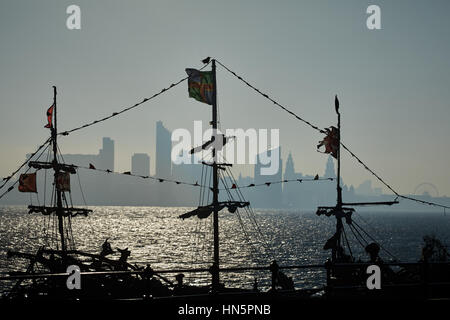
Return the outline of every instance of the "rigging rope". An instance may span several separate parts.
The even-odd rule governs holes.
[[[119,175],[129,176],[136,177],[144,179],[148,179],[155,180],[161,182],[167,182],[174,183],[180,185],[186,185],[198,187],[202,188],[204,190],[209,190],[212,188],[208,185],[206,185],[206,178],[204,183],[203,179],[199,185],[198,181],[194,183],[184,181],[165,178],[156,177],[139,175],[133,174],[130,172],[118,172],[107,169],[102,169],[92,168],[83,166],[73,165],[69,165],[75,168],[80,168],[88,170],[92,170],[107,173],[111,173]],[[324,181],[328,180],[332,181],[335,178],[324,178],[312,179],[306,178],[308,179],[287,179],[276,181],[269,181],[262,183],[256,184],[252,184],[245,186],[238,186],[237,183],[234,183],[235,187],[232,186],[230,189],[242,189],[263,186],[270,186],[273,184],[296,182],[300,183],[305,182]],[[219,188],[219,190],[224,190],[227,188]],[[201,199],[205,198],[203,194],[200,198]],[[206,177],[210,170],[207,170]]]
[[[320,132],[321,133],[325,133],[327,132],[314,125],[308,121],[302,118],[287,108],[282,105],[272,98],[267,94],[264,93],[257,88],[252,85],[247,81],[230,69],[220,62],[221,61],[216,60],[216,62],[224,68],[230,73],[238,79],[254,90],[265,98],[269,100],[275,105],[282,109],[293,116],[299,120],[303,122],[312,128]]]
[[[137,107],[150,100],[151,100],[164,93],[188,79],[188,76],[186,76],[155,94],[148,98],[145,98],[140,102],[112,114],[101,119],[90,122],[78,127],[59,133],[59,135],[65,136],[73,132],[110,119]],[[227,71],[251,88],[259,94],[270,101],[275,105],[296,118],[297,120],[301,121],[320,133],[326,133],[326,131],[299,116],[286,107],[281,104],[268,95],[249,83],[249,82],[237,74],[218,60],[215,61]],[[341,142],[340,143],[343,148],[354,158],[368,171],[399,198],[414,201],[420,203],[449,209],[450,206],[441,205],[436,203],[422,200],[402,195],[396,191],[378,175],[371,169],[358,157],[348,148]],[[49,138],[15,171],[9,176],[3,179],[4,181],[0,188],[1,190],[13,176],[22,169],[24,165],[30,161],[45,145],[51,141],[51,138]],[[269,182],[259,185],[269,185],[273,183],[278,183],[294,181],[308,181],[304,179],[298,179],[296,180],[286,180],[273,182]],[[200,185],[165,179],[161,179],[166,181],[196,186]],[[14,188],[16,182],[5,191],[1,196],[0,194],[0,199]],[[207,61],[200,70],[204,69],[211,61]],[[246,188],[253,187],[253,185],[248,186],[239,188]],[[140,177],[147,178],[142,176]]]
[[[282,109],[296,118],[296,119],[301,121],[317,131],[325,134],[326,132],[310,122],[302,118],[290,110],[286,107],[282,105],[268,95],[264,93],[237,74],[229,68],[220,62],[221,61],[215,60],[220,65],[227,71],[265,98],[271,101],[275,105]],[[396,191],[378,175],[366,165],[348,148],[340,141],[340,145],[347,151],[368,171],[373,175],[384,185],[396,195],[397,197],[413,201],[424,204],[450,209],[450,206],[441,205],[436,203],[422,200],[406,196],[400,194]]]
[[[357,230],[356,227],[362,231],[366,236],[374,242],[378,244],[382,250],[383,250],[389,255],[396,260],[397,260],[397,257],[390,252],[390,251],[385,248],[377,241],[367,232],[366,232],[364,228],[363,228],[359,225],[353,220],[352,223],[354,228]]]
[[[51,138],[48,138],[42,145],[38,147],[38,148],[35,152],[31,154],[29,158],[19,166],[19,168],[12,173],[7,177],[3,178],[3,183],[0,187],[0,189],[2,189],[12,177],[22,169],[35,155],[51,141]]]
[[[19,169],[14,172],[10,177],[4,179],[8,179],[2,186],[3,187],[10,178],[16,174],[29,160],[33,158],[36,153],[40,151],[45,145],[47,145],[45,149],[42,150],[42,151],[37,158],[38,159],[40,158],[45,151],[49,146],[51,144],[46,144],[50,141],[48,139],[44,144],[39,147],[37,151],[30,156],[19,168]],[[2,198],[11,191],[13,190],[15,185],[19,182],[20,178],[20,176],[7,190],[0,195],[0,199]],[[24,173],[27,173],[31,168],[32,167],[28,167],[25,171]]]
[[[188,79],[188,75],[175,82],[169,86],[164,88],[160,91],[147,98],[144,98],[142,101],[130,106],[123,109],[121,111],[115,112],[110,115],[83,125],[66,131],[60,132],[59,135],[66,136],[75,131],[92,126],[98,123],[103,122],[135,108],[155,98],[164,93],[177,86],[181,83]],[[210,62],[205,63],[199,70],[201,70],[208,66]]]

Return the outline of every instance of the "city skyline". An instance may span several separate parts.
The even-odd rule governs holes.
[[[6,77],[0,80],[2,114],[0,125],[7,134],[0,136],[0,147],[4,151],[0,168],[0,176],[5,177],[15,170],[25,154],[30,153],[48,137],[48,130],[44,128],[46,110],[52,102],[52,84],[58,87],[58,126],[62,131],[105,116],[140,101],[185,76],[184,68],[202,66],[200,59],[213,55],[255,85],[291,108],[296,113],[322,128],[336,124],[333,106],[334,94],[340,95],[343,142],[401,194],[411,193],[419,183],[428,182],[436,186],[440,194],[450,194],[450,183],[447,160],[450,152],[445,147],[450,131],[447,121],[450,117],[448,84],[450,79],[446,33],[450,23],[445,15],[450,3],[443,1],[427,2],[379,1],[383,18],[382,30],[368,30],[365,24],[367,3],[324,1],[287,2],[280,6],[263,1],[212,3],[200,1],[188,5],[159,1],[131,3],[124,7],[120,2],[78,1],[84,16],[82,30],[72,31],[66,29],[66,4],[46,1],[26,3],[9,1],[0,3],[2,55],[0,65]],[[162,119],[168,129],[190,128],[195,120],[210,121],[209,108],[188,99],[186,86],[178,86],[166,94],[120,117],[61,138],[62,153],[95,153],[98,137],[111,136],[121,150],[114,165],[120,170],[129,169],[129,157],[136,152],[149,154],[153,160],[155,144],[147,139],[155,129],[153,118]],[[298,171],[313,172],[323,167],[328,159],[314,149],[322,136],[262,99],[218,66],[218,91],[220,120],[223,128],[279,128],[284,159],[290,150],[297,160]],[[342,173],[350,185],[373,177],[344,151]],[[206,24],[210,26],[204,37],[193,37],[190,30],[202,28]],[[200,21],[190,21],[188,13],[192,10],[205,18]],[[124,17],[134,17],[125,25],[116,24]],[[26,130],[16,130],[18,120]],[[385,188],[373,179],[374,187]],[[413,15],[405,14],[405,7]],[[217,12],[213,19],[209,12]]]
[[[84,193],[79,193],[74,177],[72,181],[73,201],[81,203],[85,201],[85,193],[89,200],[85,204],[100,205],[140,205],[163,206],[194,206],[198,198],[198,188],[185,185],[178,186],[172,183],[159,183],[154,180],[143,180],[138,177],[126,177],[127,173],[139,176],[149,176],[156,180],[161,179],[191,183],[198,183],[203,175],[204,166],[198,163],[174,165],[171,160],[171,149],[173,145],[171,138],[171,131],[165,127],[163,121],[157,120],[155,136],[156,143],[155,172],[150,172],[151,158],[147,153],[133,153],[125,170],[118,170],[114,166],[117,155],[120,151],[111,137],[103,137],[101,147],[97,154],[62,154],[61,159],[67,164],[73,164],[82,168],[78,169],[78,179],[83,182]],[[261,175],[261,168],[268,165],[262,165],[258,154],[255,165],[249,165],[253,170],[253,176],[242,176],[242,173],[235,174],[237,185],[242,188],[243,195],[250,201],[255,208],[277,208],[311,210],[320,205],[333,205],[336,198],[336,188],[335,181],[319,181],[315,183],[301,183],[302,180],[312,180],[316,177],[336,179],[335,163],[329,154],[325,167],[315,172],[304,172],[295,168],[296,160],[290,152],[284,161],[280,147],[269,151],[278,153],[280,166],[274,175]],[[373,187],[370,179],[365,180],[356,185],[347,184],[344,176],[340,178],[345,201],[383,201],[392,200],[392,194],[383,194],[382,188]],[[11,200],[5,199],[2,204],[25,203],[30,199],[15,190],[10,196]],[[424,200],[430,200],[432,196],[439,196],[438,191],[431,189],[420,189],[422,193],[418,194]],[[110,170],[120,174],[112,174],[82,169],[92,167],[102,170]],[[251,189],[246,188],[252,184],[263,185],[269,182],[277,182],[268,186]],[[406,208],[414,211],[418,208],[406,203]],[[450,198],[443,197],[439,198],[443,203],[450,202]],[[42,181],[46,179],[41,171],[37,181]],[[405,208],[405,203],[402,203],[401,208]]]

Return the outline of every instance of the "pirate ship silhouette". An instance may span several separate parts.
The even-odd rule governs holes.
[[[392,205],[398,203],[398,197],[409,198],[398,194],[396,200],[385,202],[343,203],[340,181],[341,159],[341,146],[348,150],[341,142],[341,126],[338,96],[335,97],[335,110],[338,118],[337,126],[322,130],[303,119],[251,85],[241,77],[219,62],[228,71],[276,105],[325,135],[317,148],[337,159],[336,206],[318,207],[316,215],[336,218],[336,231],[324,245],[324,250],[331,250],[331,257],[322,265],[280,266],[273,260],[265,266],[226,268],[221,267],[219,240],[219,213],[226,208],[231,214],[243,210],[251,210],[250,202],[246,201],[236,181],[230,171],[232,166],[223,158],[219,160],[218,151],[233,138],[227,137],[218,131],[217,109],[216,59],[203,59],[204,66],[200,70],[186,69],[188,76],[152,97],[110,116],[75,129],[58,134],[57,127],[56,87],[54,87],[54,102],[47,112],[48,122],[47,126],[51,131],[51,136],[47,143],[52,146],[53,158],[52,162],[28,161],[29,168],[53,171],[53,191],[50,206],[29,206],[29,213],[40,213],[57,219],[55,230],[58,240],[51,248],[42,247],[34,254],[9,251],[7,256],[28,259],[29,265],[25,273],[12,273],[1,280],[18,280],[7,296],[11,298],[46,299],[118,299],[122,298],[141,299],[148,297],[182,297],[186,300],[194,294],[206,297],[230,295],[235,297],[248,298],[262,297],[268,293],[272,298],[307,299],[324,290],[323,298],[366,298],[421,297],[450,296],[450,265],[447,260],[448,254],[444,246],[435,238],[427,238],[421,261],[417,264],[386,261],[380,257],[380,249],[390,253],[351,218],[356,206],[373,205]],[[117,260],[107,258],[113,251],[107,238],[99,255],[76,250],[71,229],[72,220],[76,215],[88,215],[93,210],[69,206],[70,190],[70,175],[76,173],[78,165],[61,163],[58,153],[57,137],[114,117],[143,103],[188,79],[189,96],[212,107],[212,136],[209,141],[192,149],[191,154],[210,149],[212,161],[203,161],[202,165],[212,170],[212,185],[194,184],[159,178],[154,179],[193,185],[212,192],[212,197],[201,197],[199,207],[179,216],[183,219],[193,218],[204,219],[213,217],[213,254],[211,267],[207,270],[211,275],[211,284],[206,286],[194,286],[183,284],[183,273],[206,271],[201,269],[167,270],[154,270],[149,266],[131,265],[127,260],[131,252],[127,249],[117,249],[121,257]],[[253,290],[226,287],[221,281],[221,272],[240,271],[245,270],[265,270],[271,276],[271,289],[267,292],[259,292],[256,283]],[[285,275],[284,269],[322,268],[326,270],[328,284],[323,288],[316,289],[304,288],[296,289],[292,278]],[[367,266],[376,264],[382,269],[383,290],[370,291],[366,286]],[[80,268],[84,280],[82,290],[67,290],[67,266],[75,265]],[[366,261],[355,260],[345,229],[353,233],[370,258]],[[19,178],[19,190],[23,192],[36,192],[36,173],[24,173]],[[228,200],[219,201],[219,191],[225,191]],[[170,280],[164,274],[175,274],[176,283]],[[200,71],[211,63],[212,71]],[[97,170],[93,165],[89,169]],[[36,270],[45,270],[36,274]],[[218,188],[221,181],[223,188]]]

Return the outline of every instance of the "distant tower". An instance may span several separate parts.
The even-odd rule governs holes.
[[[281,207],[282,201],[282,184],[278,183],[273,185],[268,188],[259,190],[258,195],[256,198],[256,206],[268,208],[277,208]],[[270,156],[273,152],[278,151],[279,156],[278,160],[279,166],[278,171],[273,175],[261,175],[261,167],[266,167],[269,165],[262,165],[260,161],[261,154],[257,155],[256,163],[254,167],[254,183],[257,184],[264,183],[272,181],[282,181],[282,171],[281,146],[277,149],[268,150],[266,154]]]
[[[108,137],[103,137],[103,145],[99,152],[100,168],[105,170],[108,169],[114,171],[114,141]]]
[[[292,155],[293,154],[289,153],[286,163],[286,165],[284,175],[284,179],[294,179],[295,177],[294,163],[293,160]]]
[[[150,174],[150,158],[147,154],[143,153],[135,153],[132,157],[132,174],[144,176],[149,176]]]
[[[336,176],[333,159],[330,155],[328,158],[324,175],[325,178],[336,178]]]
[[[160,121],[157,121],[156,126],[156,162],[155,160],[156,165],[155,167],[156,175],[160,177],[167,177],[171,176],[172,169],[171,154],[172,143],[171,138],[171,132],[162,125],[164,124]]]

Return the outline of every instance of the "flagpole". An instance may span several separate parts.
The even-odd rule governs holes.
[[[337,247],[339,248],[341,244],[341,236],[343,227],[342,218],[342,189],[340,185],[340,171],[341,167],[340,150],[340,139],[341,123],[341,119],[339,109],[339,102],[336,94],[335,99],[335,110],[337,114],[338,121],[337,126],[338,127],[337,134],[338,145],[337,148],[337,206],[337,214],[335,215],[337,220],[336,228],[337,238]],[[332,255],[333,259],[336,259],[338,252],[334,248]]]
[[[338,120],[337,127],[338,125],[337,136],[338,134],[337,159],[337,204],[339,208],[342,208],[342,189],[340,185],[340,162],[341,164],[340,157],[340,141],[341,123],[341,119],[339,109],[339,103],[336,95],[335,102],[335,109],[337,114]]]
[[[53,112],[54,114],[54,125],[51,130],[52,134],[53,152],[53,157],[54,179],[54,185],[56,189],[57,203],[57,207],[56,214],[58,218],[58,226],[60,235],[61,243],[61,249],[63,253],[63,259],[65,258],[66,246],[65,242],[64,229],[64,225],[62,208],[62,204],[61,193],[60,188],[58,188],[58,183],[57,179],[59,174],[59,169],[57,157],[57,106],[56,99],[57,93],[56,86],[53,86],[54,96],[54,100],[53,104],[54,108]]]
[[[213,147],[212,153],[213,157],[213,205],[214,211],[213,211],[214,245],[214,249],[213,264],[211,272],[212,274],[212,286],[213,292],[217,292],[219,288],[219,280],[220,282],[219,273],[219,232],[218,209],[218,175],[217,158],[216,147]],[[217,97],[216,74],[216,63],[215,59],[212,59],[213,90],[212,117],[212,122],[213,134],[216,139],[218,139],[217,132]],[[215,141],[214,145],[217,146],[218,141]]]

